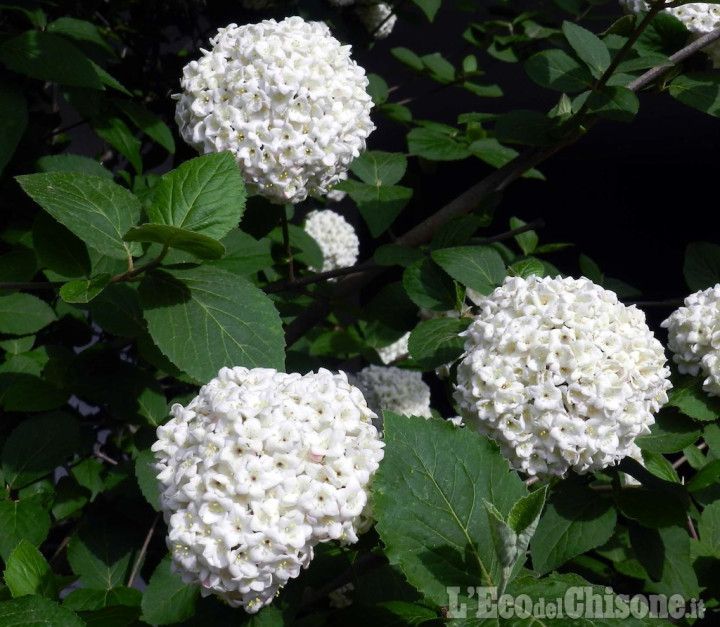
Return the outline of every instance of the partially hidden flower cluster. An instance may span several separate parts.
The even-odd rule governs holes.
[[[359,534],[371,526],[371,505],[368,499],[368,487],[383,455],[383,445],[371,420],[375,417],[358,389],[350,385],[344,373],[334,374],[324,370],[304,375],[280,373],[271,369],[223,368],[186,407],[177,404],[172,407],[173,418],[158,430],[158,441],[153,445],[161,490],[160,502],[168,528],[167,542],[173,565],[185,583],[200,584],[202,595],[217,594],[233,607],[242,606],[251,614],[270,603],[278,590],[310,563],[316,543],[336,540],[344,544],[356,542]]]
[[[720,27],[720,6],[708,3],[694,3],[694,2],[664,9],[665,12],[673,16],[682,22],[695,39]],[[620,0],[620,4],[625,7],[627,11],[634,13],[645,12],[650,9],[650,5],[643,0]],[[713,63],[713,67],[720,67],[720,44],[714,43],[702,49]]]
[[[278,22],[271,20],[240,26],[233,24],[220,29],[201,58],[185,66],[181,82],[182,92],[174,96],[177,101],[175,118],[182,138],[202,154],[230,150],[238,162],[248,188],[277,203],[299,203],[308,196],[323,196],[338,181],[346,177],[350,162],[364,150],[367,137],[375,128],[369,116],[373,101],[367,92],[368,80],[364,70],[350,58],[350,46],[342,46],[323,22],[306,22],[297,15]]]
[[[305,230],[317,243],[323,254],[323,264],[321,268],[310,268],[314,271],[321,272],[353,266],[359,257],[359,239],[353,226],[339,214],[331,210],[313,210],[306,215]]]
[[[431,400],[430,387],[423,381],[421,372],[403,369],[392,366],[369,365],[358,372],[355,376],[354,382],[362,391],[371,409],[378,414],[384,409],[406,416],[417,416],[428,418],[432,416],[430,404]]]
[[[661,344],[646,325],[644,314],[634,306],[626,306],[618,301],[616,294],[585,279],[533,277],[510,277],[479,304],[479,313],[464,334],[466,354],[458,366],[454,398],[465,423],[494,439],[514,468],[530,475],[563,476],[570,468],[580,474],[606,468],[633,452],[635,438],[648,433],[656,412],[667,400],[669,370]]]
[[[668,348],[674,353],[673,360],[678,366],[678,372],[695,376],[701,371],[705,377],[702,388],[711,396],[720,396],[720,283],[712,287],[692,294],[685,299],[684,305],[672,313],[661,325],[668,329]]]
[[[382,39],[387,37],[392,31],[398,18],[391,4],[374,0],[327,0],[330,4],[342,7],[353,5],[354,12],[367,31],[376,39]]]

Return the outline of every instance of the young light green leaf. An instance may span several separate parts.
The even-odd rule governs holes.
[[[79,303],[84,304],[89,302],[99,295],[109,283],[111,278],[110,274],[100,274],[88,279],[77,279],[64,284],[61,288],[59,293],[61,298],[66,302],[71,303]]]
[[[595,78],[600,78],[610,64],[611,58],[608,49],[605,45],[596,35],[582,27],[572,22],[564,21],[562,27],[563,32],[570,45],[578,56],[588,67]]]
[[[124,236],[124,241],[152,242],[187,252],[201,259],[219,259],[225,254],[225,246],[215,239],[189,230],[168,225],[147,223],[130,229]]]
[[[501,284],[506,275],[505,265],[499,253],[493,248],[486,246],[466,246],[436,250],[431,253],[432,259],[439,265],[452,277],[462,284],[484,295],[488,294]]]
[[[378,521],[377,528],[391,563],[400,567],[410,583],[437,605],[446,605],[448,582],[461,587],[481,585],[492,586],[499,580],[501,566],[495,554],[487,514],[476,504],[482,499],[489,501],[504,516],[527,491],[516,474],[509,472],[509,465],[493,442],[468,430],[459,429],[441,420],[414,420],[384,411],[385,458],[374,479],[375,514]]]
[[[196,601],[199,596],[199,587],[184,584],[179,575],[172,573],[170,569],[171,559],[168,555],[160,563],[151,577],[142,601],[142,620],[148,623],[158,625],[164,625],[181,622],[189,618],[194,614]]]
[[[226,151],[203,156],[187,161],[173,171],[163,176],[156,190],[153,203],[148,209],[148,215],[153,223],[173,226],[202,234],[215,239],[220,239],[237,226],[245,208],[245,187],[237,164],[231,153]]]
[[[52,600],[35,595],[27,595],[22,597],[6,601],[0,602],[0,624],[6,627],[39,627],[43,626],[86,627],[86,623],[71,611],[60,606]]]
[[[91,62],[79,49],[62,37],[45,31],[31,30],[6,40],[0,46],[0,58],[8,68],[14,71],[40,80],[56,82],[61,84],[103,90],[104,88]]]
[[[113,182],[96,177],[63,172],[50,172],[16,177],[18,181],[28,195],[52,216],[67,227],[82,240],[102,254],[111,258],[127,260],[131,256],[139,253],[140,248],[138,244],[124,242],[122,237],[139,219],[141,211],[140,201],[129,191]]]
[[[685,254],[683,270],[685,280],[689,288],[693,291],[703,290],[713,286],[720,281],[720,245],[708,242],[696,242],[688,245]]]
[[[543,87],[569,93],[581,91],[591,88],[594,80],[589,70],[568,54],[561,50],[548,50],[534,54],[524,65],[525,70],[532,80]]]
[[[379,187],[382,185],[389,186],[393,185],[401,180],[407,168],[407,158],[401,153],[392,153],[380,151],[366,151],[351,162],[350,169],[360,180],[367,184]]]
[[[56,315],[52,308],[44,301],[37,297],[30,294],[18,292],[6,295],[0,295],[0,333],[15,335],[25,335],[37,332],[56,320]]]
[[[151,336],[162,352],[177,366],[198,380],[206,381],[216,376],[219,369],[225,366],[272,367],[282,370],[284,362],[284,339],[281,321],[276,309],[267,296],[244,278],[235,276],[222,268],[203,266],[197,268],[167,272],[154,272],[146,276],[140,287],[140,297]]]
[[[21,501],[0,501],[0,527],[3,531],[0,535],[0,556],[6,563],[10,555],[21,540],[25,540],[35,546],[39,546],[47,537],[51,525],[50,517],[43,506],[31,500]]]
[[[414,360],[425,370],[430,370],[452,362],[459,358],[464,350],[464,339],[458,335],[466,329],[471,319],[438,318],[421,322],[411,333],[408,344],[410,353]]]
[[[141,141],[135,137],[133,133],[123,120],[115,116],[107,115],[102,115],[96,117],[91,120],[91,125],[93,129],[100,137],[106,141],[128,160],[138,174],[142,173],[143,168],[141,150]]]
[[[141,105],[133,101],[113,99],[112,104],[127,116],[138,128],[172,154],[176,151],[173,137],[171,131],[162,119]]]
[[[540,573],[546,573],[560,566],[570,559],[606,542],[612,534],[615,526],[616,514],[611,501],[599,498],[596,492],[576,483],[558,484],[551,496],[531,541],[531,553],[534,570]]]
[[[5,583],[15,598],[27,595],[35,595],[56,600],[58,592],[53,572],[45,559],[38,549],[26,540],[21,540],[9,556],[4,574]]]
[[[690,72],[681,74],[670,83],[669,91],[671,96],[685,104],[715,117],[720,117],[720,79],[714,72]]]
[[[0,174],[11,159],[26,129],[28,120],[26,100],[21,89],[13,83],[2,81],[0,85]]]
[[[18,489],[50,473],[76,451],[80,440],[79,426],[76,420],[68,414],[61,412],[55,412],[45,415],[32,417],[20,422],[7,439],[2,450],[2,470],[5,482],[11,489]]]

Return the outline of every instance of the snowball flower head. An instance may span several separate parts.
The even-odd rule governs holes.
[[[357,385],[362,391],[370,407],[379,414],[382,409],[409,416],[419,416],[428,418],[432,416],[430,406],[430,388],[423,380],[420,372],[407,370],[391,366],[390,367],[370,365],[357,373],[356,377]]]
[[[308,213],[305,224],[305,230],[318,244],[323,254],[323,264],[321,269],[310,268],[315,271],[327,271],[352,266],[357,260],[359,253],[359,240],[353,226],[345,220],[342,216],[331,210],[315,210]]]
[[[367,31],[376,39],[382,39],[388,37],[392,31],[397,20],[397,16],[394,12],[393,8],[386,2],[377,2],[370,0],[356,4],[355,12]]]
[[[712,396],[720,396],[720,283],[713,287],[692,294],[685,299],[684,305],[672,313],[661,325],[668,329],[668,348],[674,353],[673,361],[678,365],[679,373],[697,375],[701,370],[706,377],[702,388]]]
[[[405,358],[409,355],[409,342],[410,332],[406,332],[396,341],[386,346],[378,348],[376,350],[383,364],[388,365]]]
[[[585,279],[538,277],[509,277],[479,305],[480,312],[464,333],[466,354],[458,366],[454,397],[464,421],[495,440],[514,468],[530,475],[563,476],[570,469],[582,474],[605,468],[633,452],[634,438],[648,433],[656,412],[667,400],[669,370],[662,346],[646,325],[644,312],[619,302],[615,294]]]
[[[157,429],[158,439],[153,446],[161,489],[160,502],[168,528],[167,543],[174,567],[185,583],[199,584],[203,595],[217,594],[233,607],[241,606],[252,614],[271,602],[278,590],[310,563],[316,543],[332,540],[352,544],[371,524],[368,486],[383,456],[383,445],[371,421],[376,415],[369,410],[360,391],[349,384],[345,375],[322,370],[305,375],[280,373],[271,369],[223,368],[186,407],[176,404],[172,408],[173,419]]]
[[[680,6],[667,8],[663,10],[682,22],[695,39],[720,27],[720,6],[707,3],[689,3]],[[647,12],[651,6],[643,0],[620,0],[620,4],[630,13]],[[717,42],[702,49],[710,58],[714,67],[720,67],[720,46]]]
[[[322,196],[340,179],[346,178],[350,162],[364,150],[366,139],[374,127],[370,119],[371,99],[366,90],[368,80],[363,69],[350,58],[350,47],[341,45],[323,22],[306,22],[297,15],[278,22],[273,19],[241,26],[233,24],[220,29],[201,58],[185,66],[175,116],[182,138],[202,154],[230,150],[238,162],[249,188],[277,203],[299,203],[308,196]]]

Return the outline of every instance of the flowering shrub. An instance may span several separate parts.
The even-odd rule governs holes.
[[[720,489],[720,229],[705,192],[720,107],[717,5],[665,0],[648,2],[404,0],[118,2],[34,0],[2,2],[0,14],[0,625],[227,625],[280,627],[420,625],[712,624],[720,612]]]

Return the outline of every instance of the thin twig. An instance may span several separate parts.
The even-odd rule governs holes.
[[[290,283],[294,282],[294,263],[290,238],[289,234],[287,212],[283,210],[281,224],[283,240],[288,264],[288,282]]]
[[[159,519],[161,515],[156,514],[152,524],[146,536],[128,579],[127,587],[132,587],[135,579],[139,571],[140,566],[143,560]]]
[[[699,538],[691,518],[689,514],[687,517],[688,527],[689,532],[691,536],[694,540],[699,540]]]
[[[119,462],[103,453],[102,451],[98,449],[94,452],[95,456],[111,464],[112,465],[117,465],[120,463]]]

